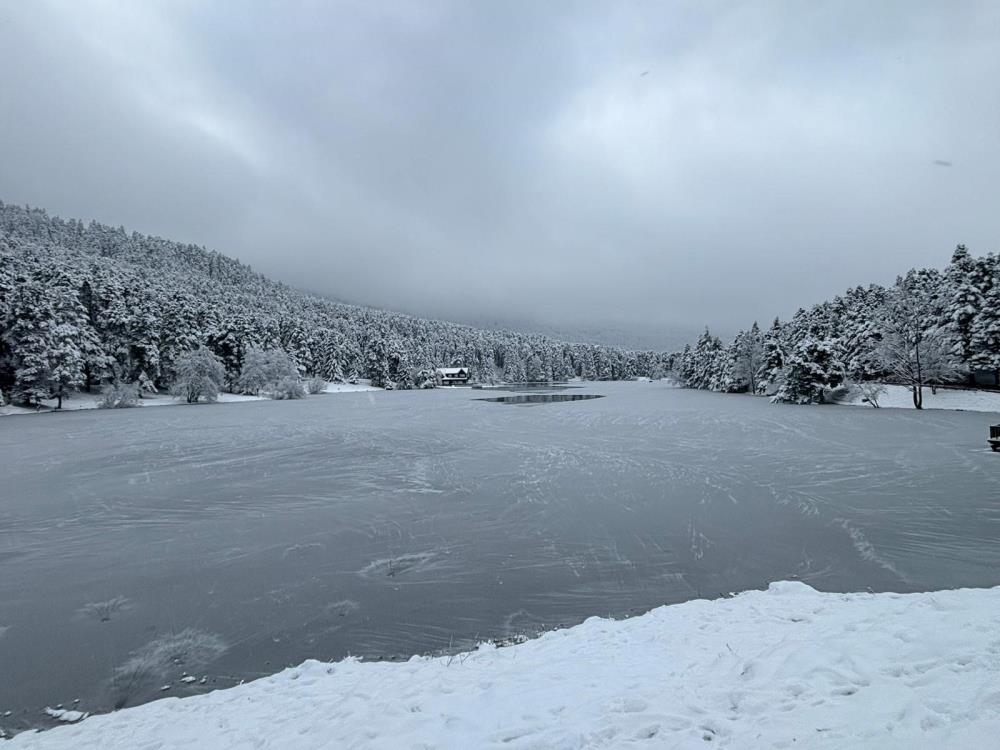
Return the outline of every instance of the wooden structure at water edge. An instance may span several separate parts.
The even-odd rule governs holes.
[[[988,440],[989,444],[993,451],[1000,451],[1000,424],[990,426],[990,436]]]

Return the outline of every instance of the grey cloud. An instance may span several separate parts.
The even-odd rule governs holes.
[[[0,198],[215,247],[285,281],[343,299],[442,317],[646,327],[711,324],[725,329],[792,311],[855,284],[889,280],[910,265],[942,265],[957,241],[983,252],[996,249],[999,222],[992,190],[998,165],[1000,51],[995,43],[1000,7],[990,3],[572,3],[266,3],[229,3],[9,3],[0,10],[0,62],[7,74],[0,90]]]

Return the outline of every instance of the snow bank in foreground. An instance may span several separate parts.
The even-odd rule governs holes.
[[[625,622],[597,619],[506,649],[485,648],[455,657],[415,658],[406,663],[312,662],[242,686],[186,699],[170,698],[41,733],[17,735],[10,749],[61,748],[203,747],[208,748],[581,748],[585,747],[728,748],[993,748],[1000,733],[1000,589],[946,591],[924,594],[824,594],[799,583],[784,583],[726,600],[693,602],[664,607]]]
[[[1000,412],[1000,392],[983,391],[977,390],[939,389],[935,395],[929,388],[925,388],[923,394],[923,409],[944,409],[989,412]],[[877,399],[881,408],[914,408],[910,388],[898,385],[885,385],[886,392]],[[862,401],[863,395],[856,389],[852,389],[849,395],[838,403],[845,405],[872,407]]]

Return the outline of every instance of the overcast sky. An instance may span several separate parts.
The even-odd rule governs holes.
[[[958,241],[979,253],[1000,250],[1000,3],[994,2],[526,2],[186,2],[0,2],[0,199],[213,247],[284,281],[351,301],[455,319],[535,320],[553,325],[605,322],[615,326],[734,326],[789,313],[858,283],[887,282],[912,265],[944,265]]]

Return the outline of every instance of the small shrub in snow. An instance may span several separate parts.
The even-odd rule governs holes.
[[[880,383],[868,381],[866,382],[859,382],[854,385],[862,396],[862,401],[869,404],[874,408],[880,408],[879,400],[887,391],[886,387]]]
[[[307,380],[306,387],[308,393],[313,395],[323,393],[326,388],[326,381],[322,378],[314,377]]]
[[[136,384],[139,396],[141,399],[145,393],[154,394],[159,393],[153,381],[152,381],[144,370],[139,373],[138,379]]]
[[[425,389],[435,388],[438,384],[439,375],[436,370],[428,369],[418,369],[413,375],[414,388]]]
[[[125,383],[111,383],[103,387],[101,397],[97,404],[97,408],[104,409],[133,408],[139,405],[139,389],[137,384]]]
[[[269,394],[271,398],[276,400],[299,399],[305,398],[306,392],[302,384],[296,377],[290,376],[286,376],[270,387]]]

